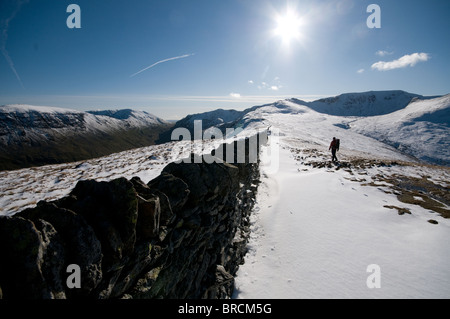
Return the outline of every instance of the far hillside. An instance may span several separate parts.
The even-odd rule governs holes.
[[[147,112],[128,110],[116,110],[84,112],[59,108],[24,105],[5,105],[0,107],[0,170],[10,170],[36,166],[64,163],[90,159],[145,146],[154,145],[160,133],[170,128],[173,125]]]

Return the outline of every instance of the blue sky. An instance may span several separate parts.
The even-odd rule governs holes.
[[[0,8],[0,104],[20,103],[64,107],[83,110],[121,108],[143,109],[166,119],[177,119],[189,114],[220,108],[242,109],[246,107],[272,102],[282,98],[297,97],[309,100],[351,92],[398,89],[424,95],[440,95],[450,93],[450,18],[450,1],[372,0],[287,1],[251,0],[69,0],[1,0]],[[72,2],[81,8],[81,28],[68,29],[66,22],[70,14],[65,10]],[[370,14],[365,10],[372,2],[381,8],[381,28],[368,28],[366,21]]]

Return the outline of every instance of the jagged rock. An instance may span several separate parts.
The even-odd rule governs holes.
[[[44,220],[48,222],[54,227],[66,248],[66,256],[65,265],[76,264],[80,267],[83,284],[80,291],[75,290],[70,292],[79,295],[88,295],[98,284],[102,278],[101,263],[103,255],[102,256],[101,245],[92,228],[82,216],[67,209],[57,207],[55,203],[40,202],[35,208],[26,210],[16,215],[29,219],[33,221]],[[58,259],[59,255],[53,255],[48,259],[50,263]]]
[[[159,233],[160,219],[160,202],[158,197],[154,197],[149,199],[145,199],[139,196],[138,197],[138,207],[137,234],[137,238],[140,240],[144,240],[152,238],[157,237]]]
[[[155,282],[159,276],[162,267],[156,267],[147,272],[143,277],[139,279],[134,287],[131,292],[126,296],[135,299],[148,299],[154,297],[152,293],[152,289]]]
[[[204,200],[212,200],[218,196],[224,198],[227,192],[231,189],[234,180],[236,180],[238,175],[238,169],[234,166],[227,163],[216,163],[206,164],[202,162],[197,163],[199,160],[196,155],[191,155],[191,159],[190,163],[183,163],[179,164],[175,163],[171,163],[164,168],[162,173],[167,173],[179,178],[186,182],[190,191],[189,202],[191,207],[196,206],[200,202]]]
[[[176,219],[176,215],[173,212],[171,207],[170,202],[166,194],[158,190],[152,190],[153,193],[159,198],[160,206],[160,226],[166,226],[170,224]]]
[[[108,271],[120,266],[122,261],[133,252],[134,246],[136,239],[136,227],[138,212],[138,202],[137,195],[132,183],[124,178],[120,178],[107,182],[98,182],[93,180],[79,181],[70,195],[72,196],[58,203],[63,207],[71,210],[85,218],[94,230],[101,243],[103,255],[104,255],[102,265],[104,270]]]
[[[151,242],[143,241],[136,245],[135,251],[131,259],[133,262],[128,264],[121,272],[121,276],[118,280],[111,293],[111,297],[115,298],[121,296],[128,290],[134,287],[142,274],[149,266],[154,264],[161,256],[160,251],[157,246],[152,245]]]
[[[155,196],[159,198],[160,206],[160,213],[159,222],[160,226],[166,226],[175,220],[175,216],[172,210],[171,205],[168,198],[166,194],[161,191],[157,189],[151,188],[144,183],[143,183],[141,179],[137,177],[133,177],[130,181],[132,182],[134,187],[136,191],[142,198],[146,199],[150,199],[155,197]]]
[[[41,270],[46,282],[48,288],[51,294],[51,298],[56,299],[66,299],[65,287],[65,283],[60,274],[65,270],[65,250],[59,234],[51,224],[44,220],[40,219],[33,223],[39,231],[41,236],[42,253]]]
[[[67,198],[57,202],[60,206],[71,210],[78,214],[82,215],[92,227],[101,244],[103,257],[102,262],[102,279],[96,289],[90,294],[96,298],[104,299],[109,298],[113,289],[117,282],[126,263],[130,261],[130,257],[134,250],[136,239],[136,228],[138,212],[138,203],[137,194],[131,182],[124,178],[119,178],[108,182],[99,182],[92,180],[80,181]]]
[[[172,231],[172,237],[171,235],[170,242],[171,248],[172,250],[177,248],[180,247],[183,242],[192,232],[193,231],[188,229],[182,228]]]
[[[0,217],[0,241],[2,245],[0,264],[0,282],[5,292],[4,298],[23,298],[27,299],[34,298],[47,299],[52,297],[51,291],[49,290],[42,272],[41,266],[43,261],[44,249],[41,235],[33,222],[20,217]]]
[[[147,185],[152,189],[157,189],[163,193],[168,197],[172,211],[176,213],[182,208],[188,199],[190,192],[189,188],[185,181],[170,174],[164,172],[154,179],[150,181]]]
[[[217,265],[216,269],[215,278],[215,284],[209,287],[206,291],[203,297],[205,299],[225,299],[230,298],[233,292],[234,288],[234,277],[228,272],[225,269],[222,265]]]

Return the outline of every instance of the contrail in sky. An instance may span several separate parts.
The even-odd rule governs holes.
[[[133,74],[129,77],[133,77],[140,73],[145,71],[159,64],[173,60],[179,59],[186,58],[195,54],[185,54],[185,55],[174,57],[162,60],[155,63]]]
[[[5,58],[11,69],[20,83],[23,89],[24,86],[22,81],[19,75],[16,70],[13,62],[6,48],[6,41],[7,43],[9,25],[10,21],[14,18],[20,9],[23,4],[28,3],[28,0],[20,0],[13,3],[15,4],[15,8],[12,13],[7,19],[0,21],[1,34],[0,35],[0,50]]]

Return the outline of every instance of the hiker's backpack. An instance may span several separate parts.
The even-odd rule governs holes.
[[[339,152],[340,144],[340,139],[336,139],[336,148]]]

